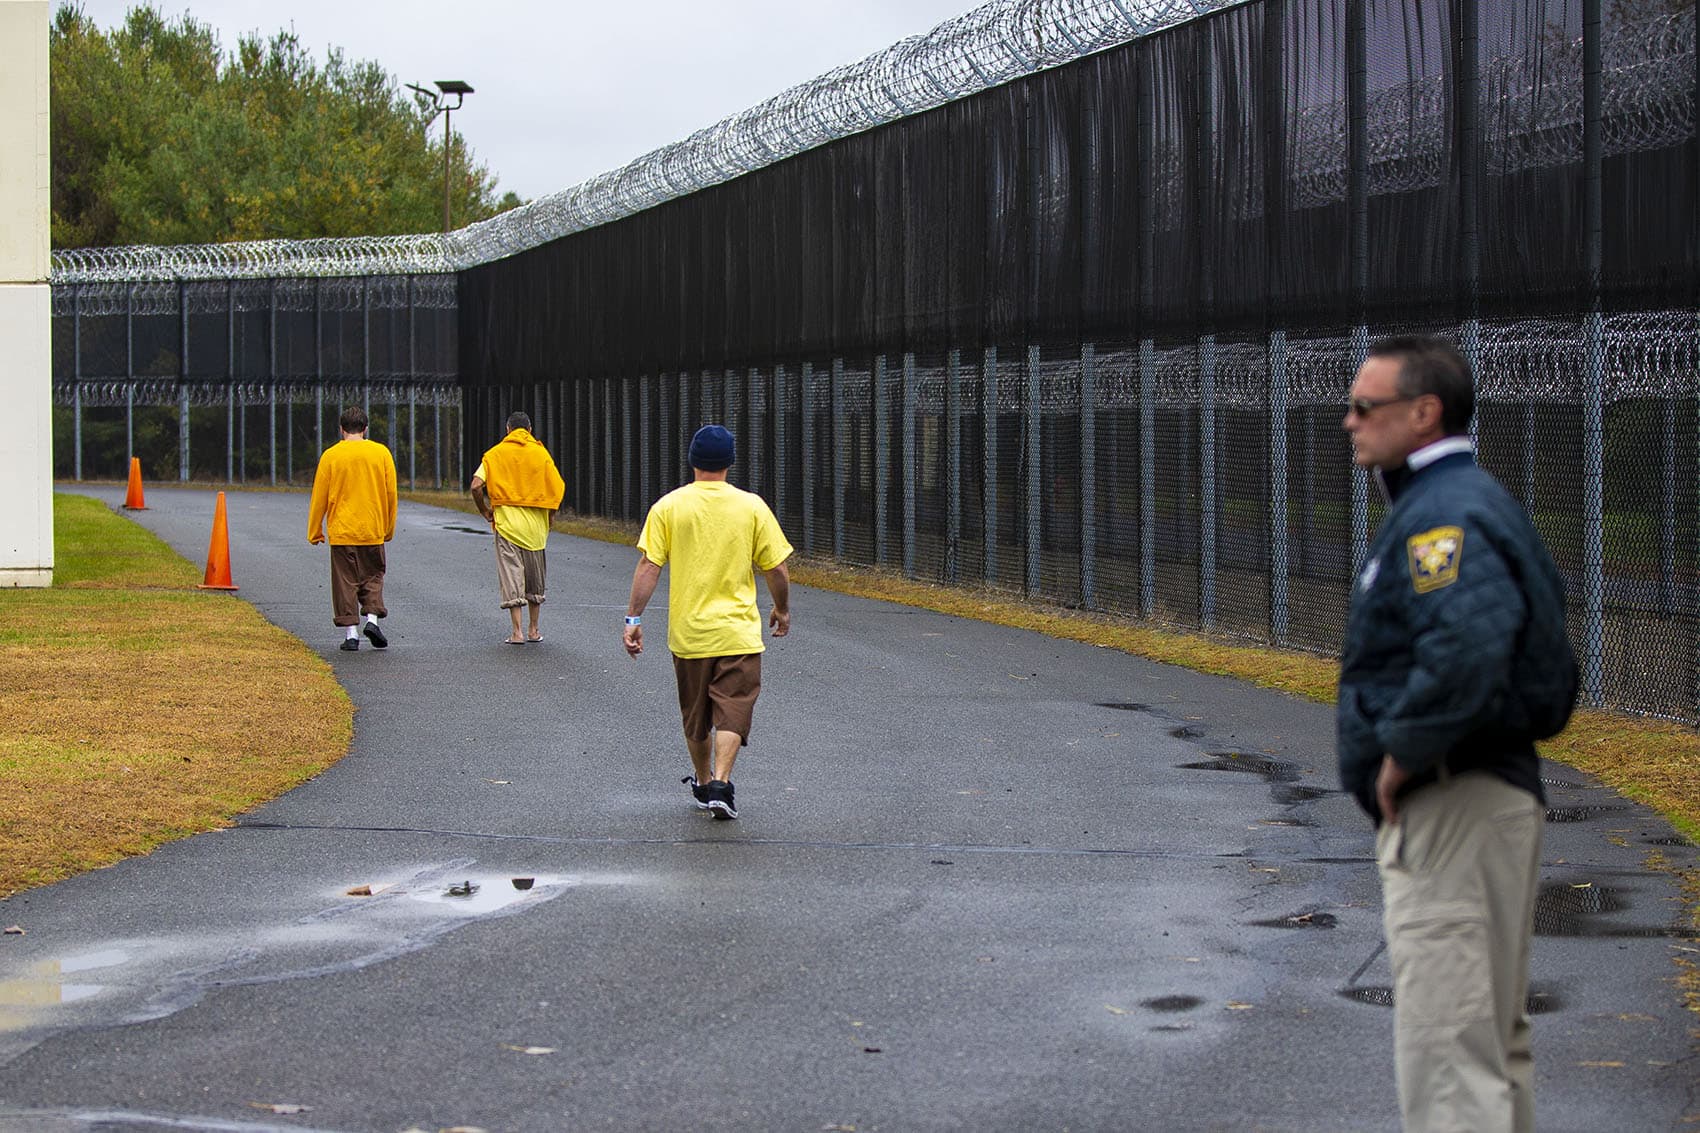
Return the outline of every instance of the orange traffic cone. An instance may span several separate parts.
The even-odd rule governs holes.
[[[128,510],[146,510],[144,495],[141,477],[141,469],[139,457],[132,456],[130,464],[127,493],[124,508]]]
[[[217,496],[215,512],[204,579],[198,588],[234,591],[238,589],[232,580],[229,551],[228,528],[227,524],[225,494],[221,491]]]

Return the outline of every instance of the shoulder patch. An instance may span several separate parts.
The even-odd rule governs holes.
[[[1457,580],[1461,558],[1464,533],[1460,527],[1448,526],[1432,529],[1407,539],[1407,551],[1413,587],[1419,595],[1448,586]]]

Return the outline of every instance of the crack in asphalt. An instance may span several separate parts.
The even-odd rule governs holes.
[[[1147,848],[1026,846],[935,842],[852,842],[828,840],[768,838],[656,837],[573,837],[389,826],[361,826],[255,822],[234,824],[228,831],[312,831],[407,834],[553,845],[771,847],[808,848],[843,850],[896,850],[1020,856],[1067,856],[1186,860],[1245,860],[1246,850],[1207,852]],[[1279,860],[1311,864],[1374,864],[1374,856],[1356,857],[1298,857]]]

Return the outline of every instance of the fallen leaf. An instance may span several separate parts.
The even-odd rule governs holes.
[[[485,778],[484,781],[495,785],[508,785],[512,782],[508,780],[493,779],[491,778]]]
[[[1113,1005],[1106,1004],[1105,1009],[1115,1015],[1124,1015],[1128,1014],[1127,1010]]]
[[[558,1052],[556,1048],[541,1046],[522,1046],[510,1044],[502,1044],[503,1049],[528,1055],[545,1055]]]
[[[15,935],[19,936],[26,935],[26,931],[21,926],[15,925],[11,925],[4,929],[4,935]]]
[[[1229,1001],[1226,1006],[1230,1010],[1249,1010],[1253,1008],[1253,1004],[1237,1001]]]
[[[1618,1015],[1619,1020],[1627,1022],[1657,1022],[1656,1017],[1644,1014],[1636,1013],[1623,1013]]]
[[[1183,957],[1184,962],[1193,963],[1201,963],[1201,958],[1195,957]]]
[[[823,1133],[856,1133],[857,1127],[853,1124],[844,1123],[842,1124],[830,1124],[822,1127]]]
[[[1015,674],[1007,674],[1011,678],[1020,681],[1024,681],[1030,679],[1029,677],[1020,676]]]
[[[883,1053],[882,1048],[876,1047],[863,1047],[863,1052],[873,1054]]]
[[[1581,1061],[1577,1065],[1588,1068],[1620,1068],[1624,1067],[1625,1063],[1617,1060],[1602,1060],[1598,1061]]]
[[[372,896],[373,892],[372,887],[368,884],[363,884],[352,887],[345,891],[345,895],[352,896]]]
[[[487,1133],[486,1130],[480,1127],[458,1125],[453,1127],[448,1127],[440,1130],[440,1133]]]
[[[249,1102],[250,1107],[274,1113],[280,1115],[291,1115],[309,1112],[312,1107],[303,1104],[287,1103],[271,1103]]]
[[[1569,886],[1573,889],[1583,890],[1592,888],[1593,883],[1589,882],[1590,883],[1576,883]]]

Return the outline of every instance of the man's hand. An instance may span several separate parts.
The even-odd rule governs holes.
[[[624,629],[622,641],[626,651],[634,658],[643,651],[642,640],[642,625],[626,625]]]
[[[1397,823],[1397,812],[1396,795],[1400,788],[1412,778],[1411,774],[1400,766],[1391,755],[1385,755],[1376,781],[1376,794],[1378,806],[1384,821],[1390,824]]]
[[[789,611],[782,611],[775,606],[770,615],[769,624],[772,629],[772,636],[777,637],[785,636],[789,633],[790,619]]]

